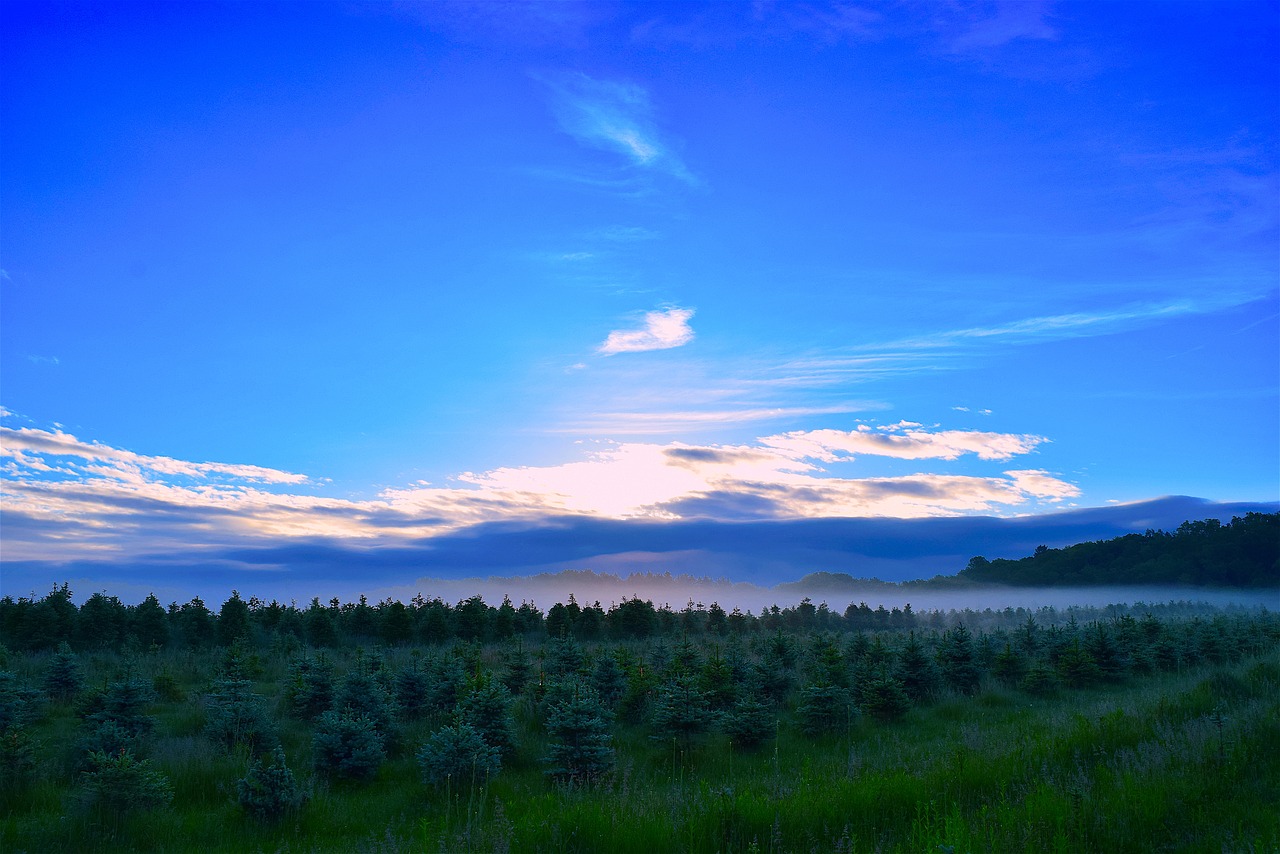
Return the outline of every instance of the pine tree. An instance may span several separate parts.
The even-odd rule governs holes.
[[[500,753],[496,747],[489,745],[478,731],[467,723],[459,723],[452,726],[446,726],[434,732],[417,754],[417,759],[422,770],[423,778],[428,785],[457,787],[474,780],[486,781],[498,773],[501,767]]]
[[[1057,672],[1063,683],[1071,689],[1085,687],[1098,683],[1103,675],[1090,653],[1082,647],[1078,640],[1073,640],[1059,656],[1056,667]]]
[[[962,694],[972,694],[977,691],[981,675],[977,660],[971,633],[963,624],[959,624],[943,635],[937,655],[943,677],[951,689]]]
[[[428,711],[431,691],[431,676],[422,669],[420,658],[415,654],[411,665],[398,671],[393,681],[393,689],[397,711],[404,720],[416,720]]]
[[[911,708],[911,701],[900,680],[885,671],[881,671],[863,683],[861,694],[861,708],[868,716],[882,723],[887,723],[903,717]]]
[[[609,713],[593,690],[587,686],[579,685],[573,693],[549,708],[546,725],[550,743],[546,760],[548,764],[547,774],[555,780],[567,783],[583,783],[595,780],[612,769],[614,757]]]
[[[314,720],[324,713],[332,709],[334,689],[332,666],[322,653],[317,659],[305,657],[294,661],[291,666],[290,680],[285,692],[289,707],[293,714],[305,720]]]
[[[626,692],[627,688],[627,679],[625,671],[619,664],[616,656],[608,651],[604,651],[597,660],[592,672],[592,686],[596,691],[602,703],[609,709],[613,709]]]
[[[733,745],[746,748],[757,746],[775,732],[776,718],[769,708],[750,696],[744,696],[732,705],[723,718],[723,730],[729,737]]]
[[[385,758],[383,739],[372,721],[347,711],[341,712],[330,711],[320,715],[313,739],[313,757],[317,771],[325,775],[355,779],[369,779],[376,775]]]
[[[935,663],[920,640],[912,631],[899,653],[895,674],[902,684],[903,689],[913,703],[922,704],[929,702],[937,693],[941,686],[941,675]]]
[[[993,674],[999,682],[1007,687],[1013,687],[1019,685],[1028,672],[1028,664],[1022,652],[1013,648],[1012,644],[1007,642],[1002,651],[996,655],[993,668]]]
[[[678,673],[659,687],[650,716],[653,727],[660,735],[679,738],[685,746],[694,738],[706,732],[712,723],[713,717],[706,693],[699,688],[693,676],[685,673]]]
[[[802,731],[807,735],[814,736],[835,732],[847,725],[851,719],[854,710],[850,701],[849,693],[846,689],[830,684],[811,684],[801,690],[799,703],[797,710]]]
[[[82,773],[80,795],[83,803],[89,808],[118,816],[133,810],[153,809],[166,806],[173,800],[173,790],[164,774],[152,768],[149,761],[136,759],[130,751],[123,750],[116,754],[94,753],[90,758],[90,769]]]
[[[394,710],[387,692],[371,671],[371,662],[360,660],[341,682],[334,696],[334,709],[348,711],[357,717],[363,717],[373,724],[386,747],[394,736],[392,728]]]
[[[502,759],[508,759],[515,754],[515,731],[510,708],[511,698],[505,687],[494,681],[488,672],[481,672],[469,682],[466,692],[458,705],[457,712],[459,722],[473,727],[484,739],[486,743],[498,750]]]
[[[277,821],[287,814],[297,811],[304,805],[308,797],[287,765],[283,749],[276,746],[268,763],[258,758],[252,762],[245,776],[236,781],[237,801],[243,810],[257,820],[263,822]]]
[[[252,691],[252,683],[234,673],[213,682],[213,689],[206,699],[208,708],[204,732],[209,739],[229,749],[242,745],[255,755],[273,747],[278,743],[275,725],[268,713],[265,699]]]

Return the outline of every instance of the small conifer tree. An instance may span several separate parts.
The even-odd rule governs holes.
[[[515,752],[515,734],[511,711],[511,699],[507,690],[501,683],[494,681],[488,672],[482,672],[469,681],[467,691],[458,705],[457,712],[458,720],[471,726],[483,737],[487,744],[497,749],[503,759],[509,759]]]
[[[84,678],[79,658],[71,649],[67,642],[63,640],[50,660],[45,676],[45,691],[51,698],[61,701],[71,700],[83,690]]]
[[[573,693],[550,707],[547,718],[547,730],[550,742],[546,759],[548,766],[547,774],[556,781],[566,783],[585,783],[598,779],[613,767],[614,757],[611,729],[611,716],[594,690],[580,684]]]
[[[776,719],[769,708],[753,697],[745,696],[734,703],[723,719],[723,729],[735,746],[747,748],[760,744],[775,732]]]
[[[362,716],[353,715],[350,711],[337,712],[330,711],[320,715],[313,740],[313,754],[316,770],[328,776],[356,779],[369,779],[376,775],[386,756],[382,738],[373,722]]]
[[[865,681],[862,687],[861,696],[862,710],[870,717],[882,723],[887,723],[903,717],[911,707],[911,702],[900,680],[883,670]]]
[[[90,809],[118,816],[133,810],[153,809],[166,806],[173,800],[173,790],[164,774],[150,766],[150,761],[136,759],[130,750],[123,750],[115,754],[93,753],[90,758],[90,768],[81,775],[81,800]]]
[[[252,762],[245,776],[236,782],[237,799],[240,806],[252,817],[263,822],[277,821],[285,815],[301,808],[307,800],[307,795],[287,765],[283,749],[277,746],[274,750],[268,763],[257,758]]]
[[[446,726],[434,732],[418,753],[417,757],[425,782],[429,785],[446,786],[457,786],[474,781],[485,781],[497,774],[501,767],[501,756],[497,748],[487,743],[479,731],[468,723],[463,722],[450,726]]]

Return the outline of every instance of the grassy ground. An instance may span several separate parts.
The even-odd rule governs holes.
[[[644,727],[619,728],[617,770],[604,785],[567,790],[549,785],[539,761],[546,745],[531,716],[517,708],[521,752],[497,778],[438,791],[424,786],[412,754],[439,721],[418,722],[403,733],[403,748],[370,783],[331,783],[309,777],[310,727],[286,720],[281,735],[291,765],[309,782],[312,798],[303,810],[277,825],[259,826],[235,804],[235,780],[245,772],[249,757],[224,753],[201,736],[202,714],[193,702],[173,700],[156,704],[157,729],[147,755],[175,787],[172,807],[114,818],[77,807],[72,787],[78,722],[69,706],[54,705],[35,728],[40,762],[35,781],[0,801],[0,851],[13,852],[167,851],[250,852],[356,851],[675,852],[1280,851],[1280,657],[1273,653],[1221,668],[1135,678],[1131,683],[1041,699],[989,687],[975,697],[948,699],[887,726],[854,717],[845,733],[818,740],[803,737],[785,716],[775,737],[753,752],[736,751],[719,735],[689,745],[652,739]],[[153,665],[173,673],[181,691],[197,693],[210,680],[212,662],[175,653]],[[265,697],[279,696],[284,663],[269,659],[256,687]],[[109,670],[112,660],[88,663]],[[39,660],[24,665],[38,673]]]

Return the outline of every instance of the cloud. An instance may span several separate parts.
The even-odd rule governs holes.
[[[828,461],[859,454],[893,457],[900,459],[938,459],[953,460],[963,455],[973,453],[981,460],[1008,460],[1014,456],[1029,453],[1047,440],[1040,436],[973,431],[950,431],[932,432],[914,428],[920,425],[892,425],[875,429],[863,425],[853,431],[821,430],[792,432],[762,439],[764,444],[792,454]]]
[[[697,183],[695,178],[658,132],[649,95],[645,89],[634,84],[594,79],[580,72],[552,77],[537,77],[551,90],[553,109],[561,129],[585,146],[620,154],[631,166],[662,171],[688,183]]]
[[[657,435],[688,432],[693,430],[718,428],[728,425],[880,410],[887,408],[886,404],[873,401],[853,401],[838,405],[822,407],[782,407],[727,409],[695,409],[679,411],[631,412],[605,412],[593,413],[561,427],[556,432],[579,434],[586,433],[598,434]]]
[[[384,490],[372,499],[354,500],[299,493],[298,487],[320,488],[306,476],[260,466],[186,461],[142,454],[82,440],[59,429],[0,428],[0,472],[5,506],[5,559],[67,560],[106,553],[122,559],[170,547],[199,555],[210,550],[321,537],[387,548],[497,521],[537,524],[554,517],[677,520],[690,517],[729,520],[817,518],[859,515],[914,517],[1022,508],[1079,494],[1075,486],[1039,469],[1015,470],[983,476],[921,473],[892,477],[841,477],[826,470],[866,457],[952,460],[964,454],[993,462],[1033,451],[1042,437],[968,431],[927,431],[911,421],[875,428],[784,433],[739,445],[635,442],[604,443],[577,460],[550,466],[501,467],[482,472],[463,472],[445,487],[422,484]]]
[[[980,51],[1000,47],[1019,39],[1040,40],[1056,40],[1059,32],[1048,20],[1050,11],[1049,4],[1032,0],[1018,0],[1018,2],[998,2],[989,6],[975,5],[957,8],[967,20],[952,23],[962,31],[950,39],[950,49],[956,52]]]
[[[693,309],[672,308],[661,311],[653,311],[645,314],[644,328],[636,330],[616,330],[611,332],[597,351],[604,355],[613,355],[626,352],[641,352],[679,347],[693,340],[694,333],[688,322],[694,313]]]

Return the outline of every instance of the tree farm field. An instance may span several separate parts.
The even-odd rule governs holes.
[[[42,600],[4,601],[0,717],[3,726],[0,848],[9,852],[153,851],[302,852],[659,852],[1275,851],[1280,843],[1280,618],[1264,609],[1210,608],[1187,603],[1034,610],[920,612],[850,607],[842,614],[805,603],[754,615],[692,604],[678,612],[636,599],[604,608],[561,603],[548,612],[480,601],[286,606],[233,596],[215,613],[198,601],[166,611],[152,600],[131,607],[98,593],[78,608],[57,588]]]

